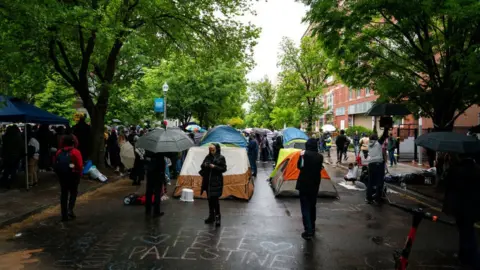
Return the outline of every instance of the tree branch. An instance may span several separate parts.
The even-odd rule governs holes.
[[[61,67],[57,57],[56,57],[55,53],[55,49],[56,45],[55,44],[55,40],[52,39],[49,43],[49,53],[50,57],[54,64],[55,69],[71,86],[75,88],[76,84],[76,83]]]
[[[91,56],[93,53],[95,45],[96,36],[96,32],[92,31],[90,36],[87,42],[87,46],[85,50],[85,52],[82,58],[82,62],[79,71],[79,77],[83,82],[84,83],[88,83],[88,81],[84,81],[87,77],[88,67],[90,63]]]
[[[70,60],[69,60],[62,42],[61,42],[57,40],[56,43],[60,50],[60,52],[64,61],[68,71],[71,75],[73,80],[76,82],[78,82],[78,78],[71,64]]]
[[[85,48],[83,32],[82,27],[80,24],[78,25],[79,39],[80,47],[82,55],[83,58],[85,54]]]

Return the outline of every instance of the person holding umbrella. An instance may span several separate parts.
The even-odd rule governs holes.
[[[161,217],[165,213],[160,211],[161,194],[163,189],[163,185],[165,181],[165,170],[166,166],[165,159],[163,153],[157,153],[147,152],[145,158],[147,162],[146,171],[147,178],[146,187],[146,192],[145,213],[148,218],[152,213],[152,203],[153,205],[153,217]]]
[[[471,157],[480,152],[480,141],[473,137],[462,134],[451,132],[432,132],[419,137],[414,141],[418,145],[439,152],[443,152],[447,153],[444,159],[444,178],[446,182],[446,189],[443,208],[443,212],[455,218],[459,236],[459,260],[463,265],[471,267],[471,269],[480,269],[480,260],[476,235],[475,222],[480,221],[480,210],[478,207],[480,200],[479,192],[480,188],[480,165]]]
[[[223,173],[226,172],[227,168],[225,157],[221,153],[221,149],[219,144],[211,144],[209,147],[209,153],[202,162],[200,174],[202,177],[201,195],[206,191],[209,205],[209,215],[205,222],[206,224],[210,224],[215,223],[216,228],[217,227],[221,226],[221,218],[219,200],[223,192]]]

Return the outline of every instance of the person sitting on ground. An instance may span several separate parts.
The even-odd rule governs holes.
[[[344,180],[352,182],[352,183],[354,186],[357,179],[358,166],[357,163],[349,163],[348,167],[348,171],[346,175],[344,176]]]

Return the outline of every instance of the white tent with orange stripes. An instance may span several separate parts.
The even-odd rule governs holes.
[[[225,157],[227,166],[227,171],[223,174],[224,182],[223,192],[221,198],[235,197],[236,198],[248,200],[253,196],[254,186],[251,176],[251,171],[247,153],[245,149],[246,148],[222,146],[221,149],[221,154]],[[200,195],[201,190],[202,178],[199,173],[201,165],[204,159],[208,154],[208,147],[193,147],[189,149],[179,176],[177,182],[174,193],[174,197],[180,197],[183,188],[193,189],[195,198],[206,198],[206,193]]]
[[[283,158],[283,160],[279,161],[276,167],[274,172],[271,176],[271,184],[275,194],[275,196],[284,195],[297,195],[298,191],[295,189],[298,177],[299,177],[300,171],[297,167],[297,163],[300,157],[300,150],[296,151],[295,150]],[[324,197],[338,197],[338,193],[336,188],[330,177],[324,168],[321,172],[321,182],[319,190],[319,196]]]

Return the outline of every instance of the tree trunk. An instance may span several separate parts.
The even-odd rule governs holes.
[[[90,147],[91,151],[90,150],[91,155],[90,157],[92,161],[97,167],[101,169],[105,168],[104,159],[105,154],[104,133],[104,129],[106,110],[106,105],[102,104],[97,104],[94,108],[91,117],[91,138],[90,143],[91,143]]]

